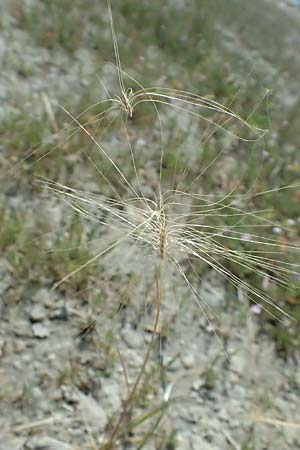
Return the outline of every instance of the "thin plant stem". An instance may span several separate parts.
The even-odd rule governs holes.
[[[110,450],[114,442],[118,436],[122,427],[122,425],[126,417],[129,412],[135,397],[142,378],[145,372],[150,356],[151,352],[153,348],[155,337],[158,331],[158,327],[160,316],[162,296],[162,281],[163,265],[163,261],[164,260],[160,259],[159,265],[156,270],[155,276],[156,292],[156,314],[151,339],[149,344],[140,370],[132,388],[131,389],[126,400],[121,413],[117,422],[112,431],[108,440],[101,448],[101,450]]]

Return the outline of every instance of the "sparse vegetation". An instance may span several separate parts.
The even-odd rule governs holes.
[[[227,38],[216,35],[211,19],[216,10],[205,1],[200,9],[193,1],[183,10],[167,3],[159,16],[160,2],[113,1],[113,7],[122,65],[115,68],[103,63],[112,58],[112,44],[108,32],[106,3],[89,0],[83,7],[82,2],[45,1],[28,6],[15,2],[11,14],[16,26],[29,36],[30,45],[47,49],[60,69],[64,66],[55,57],[61,53],[70,61],[77,58],[83,46],[95,60],[94,68],[97,72],[100,62],[111,71],[107,77],[101,65],[99,84],[85,76],[79,94],[72,98],[72,87],[55,90],[55,82],[47,92],[47,105],[43,104],[42,88],[39,94],[39,113],[27,112],[30,103],[13,101],[14,113],[0,124],[0,138],[4,151],[0,174],[7,197],[1,199],[0,248],[14,270],[20,286],[54,287],[59,301],[71,299],[74,310],[84,308],[73,331],[79,354],[87,354],[86,360],[70,357],[52,379],[45,380],[45,387],[54,382],[58,389],[67,384],[88,396],[101,395],[95,374],[105,383],[119,370],[123,403],[111,416],[98,442],[88,448],[107,449],[130,445],[137,449],[147,448],[149,441],[158,449],[175,450],[179,442],[176,427],[170,426],[164,436],[157,425],[172,416],[172,397],[167,396],[174,357],[169,365],[164,366],[162,342],[165,330],[170,326],[172,334],[183,312],[180,308],[165,318],[164,314],[174,297],[181,306],[191,299],[199,306],[198,313],[206,319],[226,352],[229,335],[221,328],[222,317],[216,317],[200,296],[201,283],[208,266],[225,276],[228,313],[242,297],[247,297],[248,309],[240,320],[244,326],[255,304],[260,307],[254,321],[260,334],[271,339],[279,356],[287,359],[299,349],[298,322],[275,320],[273,316],[299,318],[299,195],[300,173],[294,147],[282,152],[286,141],[293,142],[296,128],[294,119],[282,124],[282,108],[278,100],[259,104],[261,79],[255,80],[251,75],[237,95],[237,87],[249,70],[249,62],[241,60],[239,69],[232,65],[235,55],[223,48]],[[159,345],[158,356],[152,359],[148,353],[142,363],[141,378],[130,364],[131,355],[120,338],[125,323],[143,336],[148,329],[151,346]],[[217,375],[221,365],[202,371],[203,384],[193,392],[211,395],[222,384]],[[63,217],[42,216],[41,204],[49,199],[49,190],[60,198],[53,200],[55,207],[64,199]],[[34,81],[37,71],[21,58],[17,76]],[[282,131],[281,136],[271,135],[260,139],[268,127],[270,110],[272,127]],[[28,409],[28,383],[16,401]],[[16,205],[5,200],[16,193],[28,202]],[[182,92],[187,85],[190,91],[209,93],[207,98]],[[245,450],[254,448],[254,437],[241,443]],[[299,110],[296,104],[289,117],[294,118]],[[163,261],[163,274],[157,268],[157,261]],[[19,64],[6,60],[7,67]],[[22,295],[10,302],[17,305]],[[57,97],[63,109],[56,105]],[[73,408],[73,396],[68,405]]]

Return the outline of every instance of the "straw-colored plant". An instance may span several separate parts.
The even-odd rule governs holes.
[[[207,195],[192,193],[201,179],[199,175],[190,185],[190,190],[166,189],[161,167],[150,195],[144,196],[137,162],[130,141],[128,155],[134,165],[135,185],[127,179],[122,170],[103,147],[78,120],[74,118],[78,125],[90,138],[104,159],[111,163],[110,178],[113,172],[119,179],[119,187],[113,185],[97,165],[102,185],[107,184],[114,195],[108,197],[83,191],[44,179],[39,182],[43,187],[63,200],[80,216],[95,222],[102,231],[102,239],[96,241],[98,249],[91,259],[61,279],[54,287],[55,289],[91,264],[103,261],[112,251],[121,256],[130,246],[138,264],[143,266],[145,273],[152,273],[153,281],[153,297],[156,307],[152,338],[146,353],[143,365],[124,403],[122,411],[103,449],[112,448],[124,426],[125,420],[133,406],[136,393],[150,356],[155,337],[159,332],[161,307],[164,303],[164,282],[170,273],[177,272],[178,276],[187,287],[191,298],[199,307],[199,311],[209,322],[215,313],[202,296],[198,288],[201,275],[199,264],[205,265],[219,274],[237,290],[239,296],[248,302],[257,304],[278,320],[290,319],[289,315],[279,306],[266,289],[254,286],[239,276],[239,269],[254,273],[261,281],[262,287],[266,278],[269,284],[289,289],[293,283],[292,279],[299,274],[299,265],[293,261],[283,261],[282,257],[299,251],[298,244],[286,244],[283,253],[281,242],[274,238],[268,237],[261,233],[264,228],[269,229],[275,224],[262,215],[260,211],[248,211],[245,206],[258,195],[269,195],[273,192],[234,194],[235,188],[227,194]],[[244,220],[250,219],[254,232],[245,234],[244,229]],[[235,249],[227,244],[236,241],[245,245]],[[234,219],[234,225],[222,225],[222,219]],[[236,270],[229,269],[229,265],[236,267]],[[213,224],[217,218],[219,225]]]

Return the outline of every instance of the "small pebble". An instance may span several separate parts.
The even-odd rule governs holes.
[[[50,319],[53,320],[67,320],[68,318],[68,313],[66,308],[64,307],[66,306],[63,306],[50,311],[49,316]]]
[[[257,304],[254,304],[253,306],[252,304],[250,308],[253,313],[257,315],[261,314],[262,310],[261,306]]]
[[[78,407],[89,426],[94,427],[98,429],[103,429],[107,423],[107,415],[105,411],[101,406],[99,402],[96,401],[93,397],[79,393],[79,403]]]
[[[73,405],[78,403],[79,401],[79,396],[77,391],[71,386],[66,385],[62,385],[61,387],[62,395],[63,398],[68,404]]]
[[[295,225],[295,220],[294,220],[290,218],[288,220],[287,218],[287,223],[290,227],[291,226]]]
[[[35,337],[42,339],[44,339],[48,337],[50,333],[49,328],[39,323],[37,323],[32,325],[32,330]]]
[[[195,381],[194,382],[192,385],[192,390],[198,392],[200,390],[204,383],[204,380],[201,378],[200,378]]]
[[[62,398],[62,393],[60,389],[55,389],[54,391],[50,392],[50,399],[56,401],[60,401]]]
[[[13,323],[13,331],[17,337],[31,337],[32,335],[28,322],[29,321],[18,320]]]
[[[45,304],[46,306],[51,299],[51,294],[50,294],[48,289],[44,288],[39,288],[41,289],[37,290],[33,297],[33,301],[40,304]]]
[[[17,340],[14,344],[14,349],[15,353],[21,353],[26,349],[26,345],[24,341],[20,340]]]
[[[195,363],[195,358],[193,354],[191,353],[187,353],[183,355],[181,359],[182,361],[182,363],[185,369],[190,369],[194,367]]]
[[[128,347],[133,349],[141,347],[143,340],[141,334],[138,333],[134,330],[128,327],[128,328],[123,329],[121,334],[123,339],[128,346]]]
[[[37,304],[31,308],[31,309],[29,313],[30,315],[30,320],[33,322],[39,322],[43,320],[47,317],[47,311],[44,306]]]

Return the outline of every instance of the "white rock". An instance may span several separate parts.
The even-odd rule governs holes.
[[[107,422],[107,418],[106,414],[104,410],[100,405],[93,397],[85,395],[80,392],[79,399],[79,407],[80,411],[88,425],[96,428],[100,430],[103,430]]]
[[[200,298],[203,299],[203,302],[213,308],[224,306],[225,302],[225,289],[224,278],[213,270],[212,270],[203,275],[201,282],[201,285],[199,295]]]
[[[181,359],[182,361],[183,366],[187,369],[191,369],[195,364],[195,355],[194,357],[193,353],[187,353],[183,355]]]
[[[106,402],[110,408],[114,411],[118,411],[121,407],[122,389],[122,385],[119,384],[112,380],[105,380],[105,382],[103,382],[102,389],[103,393],[104,393],[106,398]]]
[[[44,288],[39,288],[35,293],[33,297],[33,301],[38,303],[47,305],[51,296],[51,295],[48,289]]]
[[[37,304],[33,306],[29,312],[31,322],[38,322],[44,320],[47,316],[47,312],[46,308],[43,305]]]
[[[34,336],[38,338],[43,339],[48,337],[50,333],[49,328],[39,323],[36,323],[32,325],[32,329]]]
[[[191,444],[189,438],[186,436],[184,436],[179,434],[177,435],[176,450],[191,450]]]
[[[16,336],[23,337],[31,337],[32,335],[28,321],[25,321],[21,319],[16,321],[15,321],[13,325],[13,330]]]
[[[121,335],[126,344],[127,344],[129,348],[133,348],[133,349],[141,347],[143,340],[141,334],[140,334],[134,330],[128,327],[127,327],[123,329]]]

